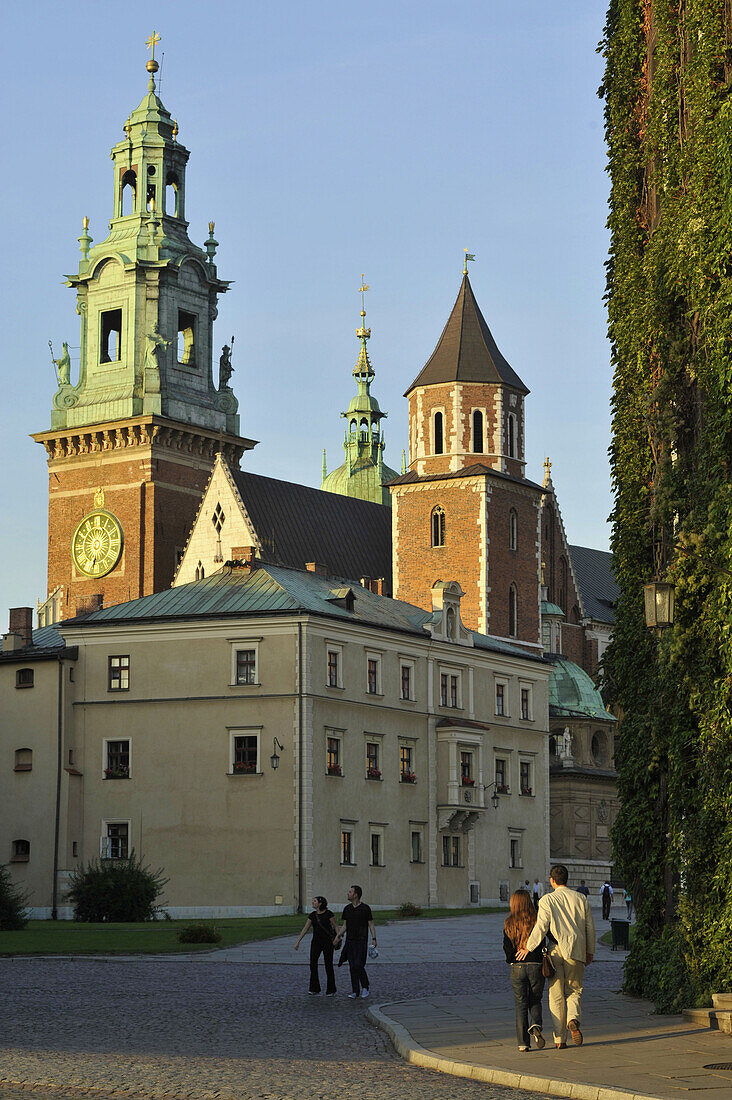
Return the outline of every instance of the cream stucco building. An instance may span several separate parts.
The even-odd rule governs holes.
[[[424,611],[314,570],[306,571],[266,564],[253,557],[194,582],[36,632],[34,645],[15,631],[6,635],[0,662],[0,693],[12,704],[2,723],[3,766],[0,775],[0,831],[14,878],[28,889],[34,915],[71,915],[63,896],[68,873],[93,857],[118,858],[133,850],[169,877],[164,904],[173,916],[262,914],[295,910],[317,892],[337,899],[356,880],[373,906],[393,906],[407,900],[427,906],[503,901],[524,879],[545,876],[548,858],[548,664],[510,645],[466,630],[460,620],[461,589],[454,582],[435,585],[432,611]],[[15,686],[22,669],[33,671],[32,686]]]

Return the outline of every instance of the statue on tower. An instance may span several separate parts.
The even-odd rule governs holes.
[[[56,369],[57,378],[59,386],[69,385],[70,381],[70,372],[71,366],[69,350],[67,342],[62,342],[62,353],[59,359],[53,358],[53,350],[51,341],[48,342],[51,349],[52,361]]]
[[[234,370],[231,361],[231,354],[233,350],[234,336],[232,336],[231,346],[225,344],[222,349],[222,353],[219,362],[219,390],[229,388],[229,381]]]

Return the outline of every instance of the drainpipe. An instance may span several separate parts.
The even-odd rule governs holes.
[[[52,898],[52,920],[57,920],[58,880],[60,821],[61,784],[63,760],[63,684],[64,668],[63,657],[58,658],[58,691],[57,714],[57,766],[54,841]]]
[[[303,764],[303,708],[304,704],[303,681],[302,622],[298,622],[298,764],[298,889],[298,900],[297,913],[303,913],[303,780],[304,769]]]

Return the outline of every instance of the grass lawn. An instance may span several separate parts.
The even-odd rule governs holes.
[[[154,954],[203,951],[286,935],[296,936],[302,928],[305,915],[280,915],[268,917],[212,920],[204,922],[214,924],[223,937],[219,945],[178,943],[175,930],[194,921],[189,920],[161,921],[139,923],[83,923],[68,921],[29,921],[25,929],[18,932],[0,932],[0,956],[58,954]],[[421,919],[429,919],[501,912],[506,910],[487,908],[424,910]],[[386,910],[373,913],[376,925],[399,919],[397,910]]]

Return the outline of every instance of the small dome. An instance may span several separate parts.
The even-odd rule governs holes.
[[[549,682],[549,707],[551,716],[586,717],[615,722],[615,717],[607,711],[599,691],[588,674],[576,664],[561,656],[547,654],[546,659],[552,663],[553,667]]]
[[[358,394],[351,400],[347,411],[346,416],[353,414],[367,414],[372,413],[380,417],[381,413],[379,405],[375,398],[368,394]]]

